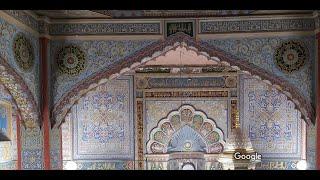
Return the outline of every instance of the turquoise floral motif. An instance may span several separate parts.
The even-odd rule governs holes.
[[[274,88],[269,87],[266,83],[257,80],[246,76],[241,76],[240,81],[241,82],[240,99],[243,106],[240,106],[242,114],[241,117],[243,126],[246,130],[254,148],[265,157],[271,158],[286,158],[301,157],[303,143],[302,138],[304,131],[302,131],[302,122],[298,110],[296,110],[293,103],[283,94]]]
[[[43,154],[43,139],[42,132],[39,127],[32,130],[30,130],[22,128],[21,132],[22,152],[22,169],[31,170],[43,169],[43,159],[44,161]]]
[[[59,73],[58,69],[54,69],[52,78],[53,84],[53,100],[56,104],[60,98],[74,86],[81,81],[87,78],[92,76],[96,73],[109,66],[117,62],[124,61],[126,57],[131,55],[141,49],[151,44],[157,40],[124,40],[114,41],[110,40],[98,41],[85,41],[73,40],[71,41],[52,41],[50,44],[50,54],[55,54],[63,47],[70,45],[75,45],[80,48],[86,53],[86,67],[81,73],[76,76],[72,76],[65,74]],[[54,59],[51,60],[54,62]]]
[[[43,167],[43,153],[41,149],[30,150],[30,149],[22,152],[22,168],[26,170],[37,170],[35,169],[41,170]]]
[[[205,42],[239,58],[247,61],[264,69],[277,76],[286,80],[295,86],[305,97],[307,99],[311,101],[312,93],[312,66],[315,59],[315,36],[295,36],[279,37],[275,36],[273,37],[245,38],[233,38],[213,40],[207,40],[203,39],[200,41]],[[305,48],[309,51],[308,59],[306,59],[303,67],[299,68],[299,70],[291,72],[290,74],[284,72],[280,70],[278,66],[275,62],[274,55],[276,50],[282,43],[289,41],[298,41],[304,44]]]
[[[108,124],[104,126],[93,124],[84,124],[83,127],[82,141],[89,141],[94,139],[99,141],[101,143],[107,143],[112,139],[118,139],[119,141],[123,141],[125,137],[124,132],[125,134],[124,128],[116,125],[108,125]]]
[[[117,159],[129,159],[133,158],[134,152],[134,143],[133,112],[132,81],[133,81],[132,77],[125,76],[120,78],[108,81],[106,83],[99,86],[94,90],[89,92],[83,97],[79,101],[77,105],[73,107],[71,115],[73,122],[72,121],[74,131],[70,132],[71,127],[67,130],[73,140],[73,144],[69,151],[73,150],[73,159],[90,160],[94,159],[98,160]]]
[[[5,59],[10,66],[19,74],[26,84],[34,97],[35,101],[39,104],[40,93],[39,82],[39,52],[39,43],[38,38],[31,34],[25,31],[20,30],[19,28],[11,24],[0,18],[0,56]],[[28,67],[26,71],[20,67],[16,61],[14,48],[14,39],[19,34],[23,34],[26,39],[28,39],[30,47],[33,47],[32,50],[27,48],[23,48],[20,54],[29,54],[33,55],[34,62],[29,63],[23,67]],[[30,62],[28,59],[26,62]],[[22,63],[25,64],[27,63]]]

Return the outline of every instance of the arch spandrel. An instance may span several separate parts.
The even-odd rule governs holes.
[[[40,126],[41,124],[39,121],[39,112],[35,101],[31,92],[23,80],[10,66],[6,61],[6,60],[1,57],[0,58],[0,83],[2,83],[8,90],[12,96],[17,106],[21,116],[23,124],[26,128],[31,129],[35,128]]]
[[[174,50],[178,47],[184,47],[188,50],[194,51],[199,55],[207,57],[210,60],[218,62],[218,64],[228,66],[245,74],[251,75],[257,79],[275,87],[287,96],[291,100],[293,101],[296,107],[301,113],[302,118],[309,124],[314,122],[314,109],[310,102],[291,84],[282,78],[278,77],[271,73],[245,60],[239,59],[236,57],[212,46],[205,42],[196,41],[195,39],[182,33],[176,33],[178,34],[172,35],[165,39],[154,43],[149,46],[138,51],[131,56],[125,58],[120,62],[113,64],[79,83],[71,90],[62,97],[54,106],[52,113],[53,117],[55,120],[55,125],[61,125],[64,118],[71,108],[81,96],[85,94],[92,89],[103,83],[108,79],[112,79],[132,69],[142,66],[147,62],[152,60],[160,56],[164,56],[169,51]]]

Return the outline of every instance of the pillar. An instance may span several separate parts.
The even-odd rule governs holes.
[[[43,136],[43,142],[44,164],[44,169],[46,170],[50,169],[50,130],[51,126],[50,124],[49,103],[49,88],[48,90],[49,82],[48,64],[47,53],[49,39],[42,37],[39,39],[40,45],[40,87],[41,87],[40,91],[40,95],[41,99],[40,98],[41,117]]]

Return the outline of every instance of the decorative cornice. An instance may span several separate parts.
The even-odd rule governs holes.
[[[49,29],[50,35],[98,35],[121,34],[159,34],[161,33],[161,29],[160,22],[158,23],[94,23],[84,24],[80,23],[74,24],[50,24]]]
[[[266,32],[266,31],[270,32],[293,31],[313,31],[315,28],[315,24],[314,19],[310,18],[306,18],[302,19],[276,19],[254,20],[243,20],[221,21],[200,21],[200,34],[211,33],[219,33],[250,32]]]
[[[43,20],[39,20],[38,23],[39,21],[38,26],[38,30],[41,35],[49,35],[49,23],[47,21]]]
[[[320,30],[320,19],[319,12],[315,12],[314,14],[315,28],[315,33],[318,33]]]
[[[54,106],[52,114],[56,121],[56,125],[60,125],[70,109],[80,97],[92,89],[103,83],[108,79],[114,78],[132,69],[140,66],[156,57],[165,55],[169,51],[181,46],[187,47],[188,49],[193,50],[199,54],[204,56],[211,60],[216,61],[227,66],[229,66],[241,72],[252,76],[276,88],[286,95],[296,105],[297,109],[301,112],[302,118],[306,120],[308,124],[312,122],[314,124],[314,109],[310,102],[302,96],[300,92],[291,84],[285,80],[245,60],[239,59],[236,57],[212,46],[207,43],[197,41],[193,38],[182,33],[177,33],[177,34],[170,36],[164,40],[161,40],[150,45],[140,50],[129,57],[124,58],[121,62],[117,62],[105,68],[84,80],[79,83],[61,98]]]
[[[4,10],[4,12],[18,20],[24,24],[28,26],[34,30],[38,32],[38,20],[33,17],[27,13],[21,10]]]
[[[33,14],[28,11],[16,10],[4,10],[2,11],[42,35],[58,36],[67,35],[138,35],[136,34],[157,35],[162,34],[164,27],[160,25],[164,18],[148,19],[124,19],[120,20],[110,19],[86,19],[56,20],[47,18],[46,20]],[[273,15],[250,15],[242,17],[238,16],[230,17],[224,17],[206,18],[206,19],[199,17],[191,18],[199,21],[198,34],[203,34],[235,33],[272,32],[315,31],[319,31],[319,19],[318,12],[316,10],[313,15],[305,14]],[[183,20],[183,18],[170,18],[173,20]]]

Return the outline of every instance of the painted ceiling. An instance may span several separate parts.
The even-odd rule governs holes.
[[[240,16],[253,15],[265,15],[302,14],[312,14],[313,11],[309,10],[33,10],[30,12],[38,16],[44,16],[48,17],[52,19],[127,19],[134,18],[132,19],[147,18],[187,18],[210,17]]]

